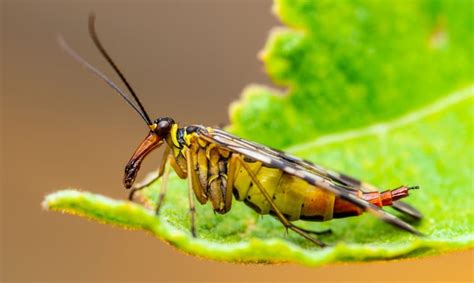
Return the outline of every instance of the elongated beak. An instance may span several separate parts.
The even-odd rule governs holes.
[[[127,189],[131,188],[134,182],[140,168],[142,162],[147,155],[156,148],[160,146],[164,142],[159,136],[152,132],[151,131],[148,135],[138,147],[130,159],[125,168],[124,185]]]

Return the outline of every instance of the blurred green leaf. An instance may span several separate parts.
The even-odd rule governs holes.
[[[437,0],[415,1],[345,0],[338,1],[324,0],[275,0],[274,10],[284,23],[293,28],[275,28],[261,54],[268,73],[273,80],[289,90],[283,97],[280,92],[260,87],[249,87],[244,92],[243,99],[232,106],[230,130],[236,134],[264,144],[282,148],[310,140],[321,135],[349,129],[395,118],[421,107],[473,82],[474,36],[472,0],[442,1]]]
[[[269,76],[291,90],[284,95],[263,86],[250,86],[244,92],[243,99],[232,106],[230,130],[253,140],[286,149],[291,153],[359,177],[387,189],[403,184],[419,184],[423,189],[413,193],[408,200],[426,215],[418,227],[427,237],[418,238],[398,230],[368,215],[319,223],[297,223],[311,229],[333,228],[334,233],[320,239],[334,246],[322,250],[292,232],[288,234],[277,220],[268,216],[261,217],[241,203],[236,201],[227,215],[215,215],[209,205],[197,207],[197,239],[190,236],[186,182],[172,175],[166,200],[159,217],[154,216],[152,210],[130,202],[113,200],[98,195],[70,190],[54,193],[46,197],[43,206],[48,209],[68,212],[126,228],[145,230],[189,253],[213,259],[238,262],[296,262],[309,265],[319,265],[332,262],[396,258],[435,254],[451,250],[472,247],[474,243],[473,176],[473,132],[474,116],[473,57],[474,44],[471,1],[296,1],[278,0],[274,6],[278,16],[293,29],[277,29],[271,36],[262,54]],[[141,195],[148,207],[154,205],[159,185],[158,181],[143,191]]]

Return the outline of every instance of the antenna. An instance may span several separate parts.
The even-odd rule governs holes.
[[[141,103],[138,97],[133,89],[117,66],[111,58],[101,43],[98,37],[97,33],[95,29],[95,14],[91,13],[89,16],[89,33],[94,43],[100,52],[116,72],[128,89],[133,97],[136,103],[140,109],[143,117],[149,126],[153,124],[147,113]]]
[[[128,82],[115,64],[105,50],[98,39],[97,35],[94,28],[94,21],[95,17],[91,14],[89,18],[89,29],[94,42],[102,54],[112,66],[117,73],[130,91],[132,92],[133,99],[131,99],[129,94],[125,92],[121,89],[111,80],[99,70],[89,63],[83,58],[73,49],[69,46],[60,34],[57,39],[60,46],[65,52],[91,72],[106,82],[110,86],[133,108],[142,118],[150,127],[153,123],[144,109],[138,98]]]

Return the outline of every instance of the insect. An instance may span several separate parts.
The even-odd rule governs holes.
[[[83,59],[61,37],[59,40],[61,47],[76,60],[111,86],[145,121],[149,129],[148,135],[138,147],[125,167],[124,184],[126,188],[131,189],[129,199],[133,200],[134,193],[157,179],[162,178],[161,188],[156,208],[157,215],[166,194],[168,178],[171,167],[181,179],[187,179],[191,229],[192,235],[196,237],[194,197],[201,205],[210,202],[215,213],[226,214],[231,208],[233,199],[243,202],[260,214],[270,214],[276,217],[284,226],[321,247],[326,245],[316,236],[331,231],[312,231],[301,228],[291,222],[296,220],[325,221],[337,218],[360,215],[364,212],[369,212],[384,221],[398,228],[416,235],[422,235],[414,227],[382,209],[383,206],[391,206],[414,219],[421,219],[422,215],[413,207],[398,200],[408,196],[410,190],[419,188],[404,186],[381,192],[375,187],[344,174],[330,170],[282,152],[235,136],[223,130],[199,125],[181,126],[171,118],[167,117],[151,120],[135,92],[104,48],[97,35],[95,28],[95,15],[90,15],[89,20],[89,33],[95,45],[121,79],[130,93],[124,92],[102,73]],[[133,186],[143,160],[147,155],[160,146],[166,146],[157,177],[149,183],[139,186]]]

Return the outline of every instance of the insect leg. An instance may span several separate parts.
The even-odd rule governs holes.
[[[233,195],[232,193],[234,186],[236,172],[238,168],[239,164],[237,161],[237,154],[232,154],[228,162],[227,182],[226,186],[225,201],[225,206],[227,211],[230,210],[232,203],[232,199]]]
[[[323,242],[310,236],[305,230],[298,227],[293,224],[288,220],[285,217],[280,211],[276,205],[272,200],[271,197],[262,185],[255,174],[247,163],[245,163],[241,157],[237,155],[235,155],[240,164],[243,166],[251,178],[253,183],[255,184],[265,198],[270,204],[277,217],[280,221],[285,227],[285,228],[290,229],[297,233],[308,240],[321,247],[327,246]]]
[[[170,151],[170,147],[166,146],[165,151],[162,157],[161,161],[160,166],[158,169],[158,175],[154,178],[149,181],[134,187],[131,190],[128,197],[129,200],[132,201],[134,196],[135,192],[143,189],[151,184],[163,176]]]
[[[165,197],[168,185],[169,176],[170,170],[170,166],[165,166],[169,163],[165,162],[163,165],[164,169],[164,175],[162,172],[163,177],[160,188],[160,192],[156,206],[155,210],[155,214],[158,215]],[[168,161],[170,161],[172,157],[169,154],[167,160]]]
[[[192,144],[190,150],[189,148],[191,160],[192,167],[188,167],[188,170],[191,174],[191,178],[188,180],[192,182],[192,187],[194,194],[196,198],[200,204],[205,204],[208,200],[208,196],[207,196],[205,188],[203,184],[207,185],[207,176],[208,178],[207,169],[207,161],[206,156],[199,156],[200,152],[199,144],[196,142]],[[201,182],[204,178],[206,182]],[[201,158],[204,157],[204,160]]]
[[[332,233],[332,231],[333,230],[329,229],[318,231],[311,230],[305,229],[300,227],[299,229],[309,234],[320,235],[327,235]]]
[[[192,165],[192,160],[191,151],[187,148],[186,153],[187,170],[188,184],[188,190],[189,210],[191,218],[191,232],[193,237],[196,237],[195,219],[195,215],[196,213],[194,200],[193,195],[193,189],[192,174],[193,170]]]

